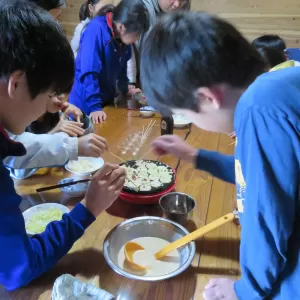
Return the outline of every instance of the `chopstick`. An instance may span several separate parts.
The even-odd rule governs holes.
[[[91,179],[81,179],[83,180],[74,181],[62,184],[59,184],[46,187],[42,188],[36,189],[37,194],[38,193],[51,190],[56,189],[63,187],[65,187],[73,185],[80,183],[83,183],[91,181]]]
[[[145,156],[146,156],[152,151],[151,147],[150,150],[145,153],[139,160],[143,160]]]
[[[126,161],[120,157],[116,155],[110,151],[109,152],[110,154],[124,163],[126,163]]]

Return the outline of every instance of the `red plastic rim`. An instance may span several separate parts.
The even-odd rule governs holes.
[[[154,204],[158,203],[159,199],[164,195],[171,192],[175,189],[176,185],[176,180],[175,183],[169,187],[165,190],[155,194],[148,195],[142,194],[144,195],[132,194],[121,191],[119,198],[124,201],[134,204],[142,204],[140,205]]]

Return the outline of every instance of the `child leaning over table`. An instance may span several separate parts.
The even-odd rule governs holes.
[[[129,81],[127,75],[127,63],[131,56],[131,44],[138,40],[147,23],[147,17],[143,3],[139,0],[123,0],[115,7],[111,5],[102,7],[97,15],[90,22],[82,34],[78,53],[75,64],[76,64],[75,81],[69,99],[70,103],[78,107],[84,112],[89,115],[94,123],[102,123],[106,118],[106,114],[102,110],[103,106],[112,103],[117,96],[117,89],[123,95],[131,96],[141,90],[134,88],[129,89]]]
[[[235,282],[230,279],[212,279],[205,288],[204,295],[205,300],[264,299],[300,299],[299,279],[300,275],[299,161],[300,157],[299,133],[300,129],[300,68],[288,68],[278,71],[263,74],[265,70],[264,62],[256,51],[238,31],[227,22],[205,13],[176,13],[162,18],[149,34],[144,45],[141,58],[141,75],[145,95],[152,106],[165,110],[169,109],[176,113],[182,113],[200,128],[216,132],[231,133],[234,127],[237,137],[235,156],[227,156],[216,152],[194,149],[176,136],[162,136],[153,143],[153,150],[159,154],[169,153],[193,163],[197,168],[208,172],[228,182],[237,183],[237,200],[242,228],[240,253],[241,279]]]
[[[23,217],[19,208],[22,198],[16,194],[13,182],[3,164],[3,159],[8,156],[18,156],[23,155],[27,152],[22,144],[11,141],[6,134],[6,130],[17,135],[23,133],[26,127],[46,112],[51,97],[69,92],[73,81],[74,67],[73,54],[70,46],[61,28],[46,11],[40,9],[35,5],[19,0],[3,0],[0,4],[0,72],[1,76],[0,87],[0,219],[0,284],[11,290],[27,285],[34,279],[50,269],[69,251],[75,241],[81,237],[88,226],[93,223],[100,212],[109,207],[118,196],[124,184],[125,178],[124,170],[115,165],[105,165],[103,169],[95,175],[90,184],[85,198],[69,213],[63,215],[63,220],[50,223],[42,234],[37,234],[30,238],[27,236]]]

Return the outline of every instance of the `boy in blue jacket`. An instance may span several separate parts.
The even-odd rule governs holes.
[[[141,75],[144,92],[150,104],[164,110],[183,114],[199,127],[211,131],[229,133],[235,130],[237,138],[235,156],[230,156],[191,147],[176,136],[164,136],[153,142],[153,149],[160,154],[170,153],[180,158],[194,163],[196,167],[222,179],[237,185],[237,202],[242,228],[240,254],[240,261],[242,273],[241,279],[235,282],[229,279],[212,279],[206,287],[203,295],[205,300],[264,299],[300,299],[299,281],[300,275],[300,231],[299,172],[300,150],[299,136],[300,130],[300,68],[289,68],[265,74],[265,66],[259,54],[233,26],[222,20],[204,13],[177,13],[165,17],[155,26],[146,39],[141,56]]]
[[[140,91],[139,89],[128,89],[129,81],[127,75],[127,63],[131,56],[131,44],[137,41],[147,24],[147,17],[143,3],[139,0],[122,0],[115,8],[111,5],[106,6],[101,9],[98,14],[87,26],[83,32],[76,61],[75,81],[68,101],[73,104],[89,115],[94,123],[101,123],[106,119],[106,115],[102,110],[103,106],[113,102],[117,95],[117,90],[124,95],[132,95]]]
[[[122,169],[114,165],[105,165],[103,169],[95,175],[83,200],[68,214],[64,214],[62,220],[58,222],[51,222],[43,233],[29,238],[26,233],[23,216],[19,208],[22,198],[16,194],[13,181],[9,175],[9,171],[3,166],[3,160],[8,156],[20,156],[26,153],[24,146],[9,139],[6,130],[14,134],[22,134],[26,127],[46,112],[55,103],[58,111],[63,104],[59,102],[59,95],[69,92],[73,81],[74,67],[73,52],[61,28],[46,11],[40,9],[35,5],[19,0],[2,0],[0,6],[0,17],[1,21],[0,32],[0,130],[0,274],[0,284],[5,286],[9,291],[25,285],[51,268],[69,251],[75,241],[81,237],[86,229],[104,209],[110,206],[118,196],[124,184],[125,175]]]

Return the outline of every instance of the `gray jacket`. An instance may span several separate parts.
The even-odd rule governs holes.
[[[24,179],[33,175],[39,168],[64,166],[69,160],[76,160],[78,157],[78,137],[70,137],[65,133],[61,132],[53,134],[37,134],[26,132],[20,135],[14,135],[8,132],[9,137],[14,141],[22,143],[25,147],[27,152],[25,156],[17,157],[7,157],[3,162],[4,164],[10,171],[11,176],[16,179]],[[85,134],[93,132],[93,125],[90,119],[86,117],[84,124]]]

